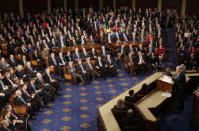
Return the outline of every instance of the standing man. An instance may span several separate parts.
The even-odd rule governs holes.
[[[174,87],[176,90],[176,94],[177,100],[179,104],[179,106],[178,106],[176,111],[175,112],[179,113],[183,111],[184,109],[184,93],[186,85],[186,78],[184,73],[183,70],[182,66],[177,66],[176,69],[176,74],[177,72],[176,78],[173,78],[174,82]]]

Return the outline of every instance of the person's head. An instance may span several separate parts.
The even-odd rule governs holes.
[[[75,51],[75,52],[79,52],[77,51],[79,50],[76,46]]]
[[[85,48],[82,49],[84,53],[85,51],[86,53],[86,49]]]
[[[134,94],[134,90],[130,90],[129,93],[130,96],[133,96]]]
[[[67,55],[70,55],[70,51],[69,52],[68,50]]]
[[[181,66],[181,70],[184,71],[186,71],[186,66],[183,64],[179,65]]]
[[[54,53],[51,53],[51,57],[54,58]]]
[[[78,60],[78,64],[81,65],[82,64],[82,60]]]
[[[142,90],[145,91],[146,91],[148,87],[146,83],[145,82],[142,86]]]
[[[21,96],[22,94],[21,90],[17,90],[16,93],[17,96]]]
[[[24,84],[20,87],[22,87],[22,89],[26,90],[27,89],[27,85],[25,84]]]
[[[1,59],[2,64],[3,63],[5,62],[5,58],[3,56]]]
[[[10,59],[14,59],[14,55],[11,54],[10,57]]]
[[[110,54],[108,54],[107,57],[107,59],[110,59]]]
[[[6,78],[10,78],[10,73],[8,72],[5,73]]]
[[[119,99],[117,102],[117,103],[116,107],[119,108],[123,108],[124,107],[124,103],[123,99]]]
[[[16,68],[17,71],[21,71],[22,69],[22,65],[18,65]]]
[[[168,67],[166,67],[165,70],[165,72],[170,72],[170,68]]]
[[[45,73],[50,73],[50,69],[48,68],[47,67],[45,71],[47,72]]]
[[[59,52],[59,56],[62,56],[63,55],[62,52]]]
[[[26,65],[27,67],[31,66],[31,65],[30,61],[27,61]]]
[[[101,60],[101,56],[98,56],[98,60]]]
[[[105,46],[102,46],[102,50],[105,50]]]
[[[37,72],[39,73],[36,74],[37,78],[41,79],[42,77],[41,73]]]
[[[6,104],[5,107],[6,111],[11,111],[12,110],[12,106],[10,104]]]
[[[180,71],[181,73],[181,66],[178,66],[177,65],[176,70],[177,75]]]
[[[8,128],[9,124],[10,123],[6,120],[2,120],[1,123],[2,127],[7,128]]]
[[[71,61],[69,61],[69,66],[72,66],[73,64],[73,62]]]
[[[129,117],[133,117],[134,113],[133,109],[129,109],[127,112],[127,116]]]

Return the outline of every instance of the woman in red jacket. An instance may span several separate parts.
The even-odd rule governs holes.
[[[165,54],[165,49],[161,46],[163,45],[159,45],[159,48],[157,48],[157,53],[159,60],[160,64],[161,64]]]

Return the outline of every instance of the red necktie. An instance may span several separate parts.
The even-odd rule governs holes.
[[[53,80],[50,74],[48,74],[50,78],[51,82]]]

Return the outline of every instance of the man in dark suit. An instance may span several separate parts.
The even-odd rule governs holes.
[[[102,50],[100,51],[100,55],[102,58],[106,58],[108,54],[109,53],[105,50],[105,46],[102,46]]]
[[[59,56],[57,57],[57,61],[60,66],[62,66],[66,65],[66,59],[63,55],[62,52],[59,52]]]
[[[72,61],[73,61],[73,57],[71,55],[70,51],[68,51],[66,56],[66,60],[67,62]]]
[[[25,70],[26,74],[32,77],[36,77],[36,75],[37,71],[33,69],[33,66],[32,68],[31,64],[29,60],[26,64],[26,69]]]
[[[19,106],[27,106],[28,108],[28,112],[31,116],[32,119],[35,119],[35,117],[32,117],[35,115],[36,111],[37,110],[33,108],[31,104],[31,103],[26,102],[23,97],[22,94],[21,90],[17,90],[16,93],[16,95],[14,99],[14,105]]]
[[[86,70],[89,74],[91,77],[92,75],[92,80],[95,80],[95,76],[100,76],[94,69],[95,67],[94,66],[90,61],[90,57],[88,57],[87,59],[86,57],[86,62],[85,66]]]
[[[125,101],[133,103],[135,103],[137,100],[134,94],[134,90],[130,90],[129,92],[129,96],[125,96]]]
[[[174,82],[174,85],[173,86],[176,91],[176,95],[179,105],[176,111],[177,112],[182,112],[184,109],[184,93],[186,85],[186,78],[181,66],[177,66],[176,69],[176,74],[177,74],[176,78],[173,78]]]
[[[34,94],[29,94],[27,90],[27,85],[25,84],[21,86],[21,91],[23,99],[27,102],[31,103],[31,106],[37,111],[39,111],[41,107],[41,106],[43,103],[43,101],[39,98],[41,97],[39,97]]]
[[[147,69],[147,65],[146,67],[147,62],[146,64],[146,59],[144,55],[144,54],[141,53],[141,51],[138,51],[137,59],[136,59],[138,63],[138,70],[142,70],[140,71],[145,72]]]
[[[27,92],[32,95],[35,94],[35,95],[40,97],[41,98],[42,98],[44,105],[48,105],[46,104],[50,101],[48,100],[54,101],[54,99],[53,95],[52,95],[46,91],[41,89],[37,89],[39,88],[35,85],[35,80],[33,77],[30,81],[30,83],[29,81],[27,85],[28,89],[27,87]]]
[[[13,55],[11,53],[9,60],[8,58],[8,63],[12,68],[16,68],[17,64],[17,61],[15,60]]]
[[[0,72],[0,91],[4,93],[5,93],[5,98],[8,102],[8,100],[10,96],[11,94],[12,96],[12,94],[15,90],[16,89],[10,88],[6,85],[4,84],[2,75],[1,74]],[[4,102],[6,102],[5,100]]]
[[[35,84],[38,88],[46,91],[53,96],[55,95],[55,94],[60,96],[61,94],[59,92],[58,93],[54,87],[44,81],[42,77],[41,73],[37,73],[36,75],[37,77],[35,81]]]
[[[9,129],[9,125],[10,125],[8,121],[9,120],[2,120],[1,123],[0,131],[11,131],[11,129]]]
[[[89,53],[87,52],[85,48],[81,49],[83,50],[82,53],[82,59],[84,60],[89,57]]]
[[[52,38],[49,46],[52,50],[53,49],[58,48],[58,44],[56,43],[54,38]],[[59,44],[59,46],[60,46],[60,45]]]
[[[91,53],[90,51],[90,55],[91,59],[97,59],[98,54],[97,53],[95,49],[96,48],[92,48]]]
[[[53,67],[57,70],[58,74],[61,74],[61,68],[55,57],[54,53],[51,53],[51,56],[49,58],[49,66]]]
[[[18,85],[13,82],[10,78],[10,73],[8,72],[6,72],[4,77],[3,80],[4,84],[8,86],[10,88],[14,89],[18,87]]]
[[[114,65],[114,62],[111,58],[109,54],[108,53],[107,58],[105,64],[105,66],[108,72],[108,74],[111,74],[111,76],[116,76],[117,74],[117,67],[115,63]]]
[[[62,89],[60,85],[57,81],[58,80],[53,79],[50,73],[50,69],[48,68],[46,68],[45,72],[43,77],[46,83],[48,83],[52,86],[53,86],[59,93]]]
[[[77,84],[77,78],[80,78],[84,85],[86,85],[86,83],[82,76],[80,74],[76,73],[76,70],[74,66],[73,67],[73,63],[74,62],[70,61],[67,67],[67,69],[70,75],[71,74],[72,75],[74,80],[75,84]]]
[[[81,53],[80,53],[78,48],[76,46],[75,51],[73,54],[73,60],[77,61],[82,58]]]
[[[90,81],[89,74],[86,70],[84,65],[83,65],[81,60],[78,60],[78,63],[76,67],[78,73],[83,77],[84,81],[88,84],[90,84]]]
[[[101,74],[104,78],[105,80],[107,77],[107,69],[106,71],[105,63],[101,60],[101,56],[98,56],[98,58],[95,63],[95,67],[98,71],[103,72]]]
[[[63,48],[66,47],[66,43],[63,36],[60,36],[60,41],[59,39],[58,46],[59,48]]]
[[[121,121],[122,129],[124,129],[126,127],[137,125],[138,125],[138,121],[135,116],[133,110],[134,109],[129,109],[127,113],[127,117],[122,118],[122,123]]]

